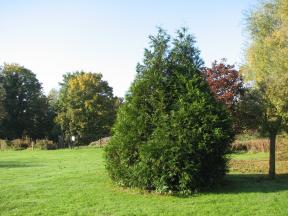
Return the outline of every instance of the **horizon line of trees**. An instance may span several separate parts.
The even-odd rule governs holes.
[[[110,130],[116,117],[116,111],[123,101],[123,99],[113,95],[113,89],[109,86],[107,82],[102,80],[102,75],[98,73],[79,71],[63,75],[63,80],[60,84],[60,91],[52,89],[47,96],[44,95],[42,86],[32,71],[15,63],[9,64],[4,64],[0,69],[0,139],[10,140],[28,137],[33,140],[42,139],[49,139],[55,142],[62,142],[62,147],[66,146],[71,143],[71,136],[75,136],[78,145],[88,144],[93,141],[110,135]]]
[[[106,81],[102,81],[102,75],[98,73],[79,71],[63,74],[63,80],[60,84],[60,90],[51,89],[47,96],[43,92],[42,85],[32,71],[15,63],[9,64],[5,63],[0,69],[0,138],[9,140],[28,137],[34,140],[46,138],[57,142],[60,135],[67,143],[72,136],[77,136],[79,144],[85,144],[110,135],[111,129],[116,117],[117,110],[124,101],[124,99],[113,95],[113,90]],[[235,99],[243,90],[243,81],[240,76],[239,72],[235,69],[234,65],[228,65],[225,60],[218,64],[216,60],[213,64],[211,68],[203,67],[202,70],[203,75],[207,80],[212,91],[218,99],[224,103],[231,112],[235,107]],[[218,76],[217,80],[210,76]]]
[[[60,84],[60,90],[51,89],[47,96],[43,92],[42,85],[32,71],[15,63],[9,64],[5,63],[0,69],[0,138],[9,140],[28,137],[34,140],[46,138],[58,142],[59,136],[63,138],[65,142],[69,142],[72,135],[76,136],[80,144],[88,144],[93,141],[110,135],[111,129],[116,117],[117,110],[124,101],[124,99],[113,95],[113,90],[105,80],[103,82],[101,73],[96,73],[80,71],[76,71],[72,73],[67,73],[63,75],[63,80]],[[212,91],[218,97],[220,101],[224,102],[230,110],[235,109],[235,104],[233,97],[239,94],[242,90],[243,84],[238,71],[235,69],[234,65],[227,65],[225,61],[221,61],[219,64],[215,61],[210,68],[204,66],[202,69],[203,74],[207,79]],[[224,76],[219,80],[216,88],[211,73],[219,77],[226,73],[233,78]],[[226,82],[226,86],[221,85]]]

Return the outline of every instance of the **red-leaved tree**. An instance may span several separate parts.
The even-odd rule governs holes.
[[[216,99],[222,102],[226,105],[229,110],[232,109],[235,104],[236,104],[240,97],[243,92],[243,81],[240,75],[238,70],[236,70],[234,65],[232,65],[226,64],[226,60],[223,60],[219,63],[216,61],[212,63],[212,67],[211,68],[207,68],[207,67],[203,69],[203,73],[209,85],[211,90],[215,95]]]
[[[235,129],[239,131],[241,127],[237,117],[237,104],[239,101],[241,96],[244,92],[244,87],[243,80],[240,75],[238,70],[236,70],[234,65],[227,64],[225,58],[219,63],[214,61],[211,68],[206,67],[202,69],[203,74],[209,85],[212,92],[215,95],[216,99],[224,103],[229,111],[230,111],[234,119],[235,125]]]

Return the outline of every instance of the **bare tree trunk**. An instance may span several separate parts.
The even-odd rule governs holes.
[[[269,167],[269,177],[271,178],[275,178],[275,164],[276,162],[275,157],[275,153],[276,139],[276,135],[275,133],[271,133],[269,138],[270,140],[270,150]]]

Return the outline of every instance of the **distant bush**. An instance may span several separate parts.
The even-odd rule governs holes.
[[[34,146],[34,148],[44,150],[53,150],[57,149],[57,146],[53,141],[45,139],[41,139],[43,140],[36,140],[36,142]]]
[[[11,143],[10,141],[1,139],[0,142],[0,150],[5,150],[10,149]]]
[[[259,132],[251,130],[246,130],[244,131],[242,132],[244,133],[238,134],[235,138],[235,140],[242,141],[247,141],[252,140],[259,139],[263,138],[263,134],[260,134]]]
[[[236,139],[236,141],[232,144],[231,148],[232,152],[242,151],[251,152],[269,152],[270,145],[269,140],[268,138],[256,138],[252,136],[242,136],[241,134],[241,137]],[[277,160],[283,161],[288,160],[288,136],[286,135],[281,135],[277,137],[276,153],[277,157],[276,155]],[[252,139],[247,139],[250,137]],[[244,139],[242,138],[245,137]]]
[[[13,141],[4,140],[0,140],[0,149],[3,150],[11,149],[14,150],[24,150],[29,148],[33,149],[50,150],[57,149],[57,144],[52,141],[47,139],[43,139],[34,141],[31,139],[27,137],[19,139],[17,139],[11,140]]]
[[[276,159],[279,161],[288,161],[288,135],[280,135],[282,136],[278,136],[277,140],[276,151]]]
[[[11,141],[11,148],[15,150],[22,150],[27,149],[27,148],[32,146],[32,140],[30,138],[26,137],[25,138],[19,139],[15,139]]]
[[[259,139],[245,140],[236,140],[232,145],[232,151],[243,151],[260,152],[268,152],[269,150],[269,140],[266,138],[257,138]]]
[[[96,141],[90,143],[89,146],[90,147],[99,147],[97,148],[105,147],[108,143],[110,139],[110,137],[104,137],[106,138],[102,138]]]

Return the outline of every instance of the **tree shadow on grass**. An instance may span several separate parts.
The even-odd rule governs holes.
[[[273,179],[269,178],[268,175],[262,174],[231,174],[227,175],[223,183],[217,187],[209,191],[203,192],[206,193],[213,193],[226,194],[249,193],[258,193],[256,192],[264,193],[268,193],[277,192],[281,191],[286,190],[288,191],[288,174],[279,174]]]
[[[230,194],[253,193],[270,193],[283,191],[288,190],[288,174],[280,174],[276,175],[275,179],[271,179],[268,175],[262,174],[228,174],[220,185],[211,189],[202,190],[201,192],[191,195],[187,195],[174,194],[174,196],[181,198],[186,198],[204,195],[215,194]]]
[[[31,162],[27,162],[11,161],[0,161],[0,169],[19,168],[25,168],[34,167],[38,167],[41,165],[37,164]]]

